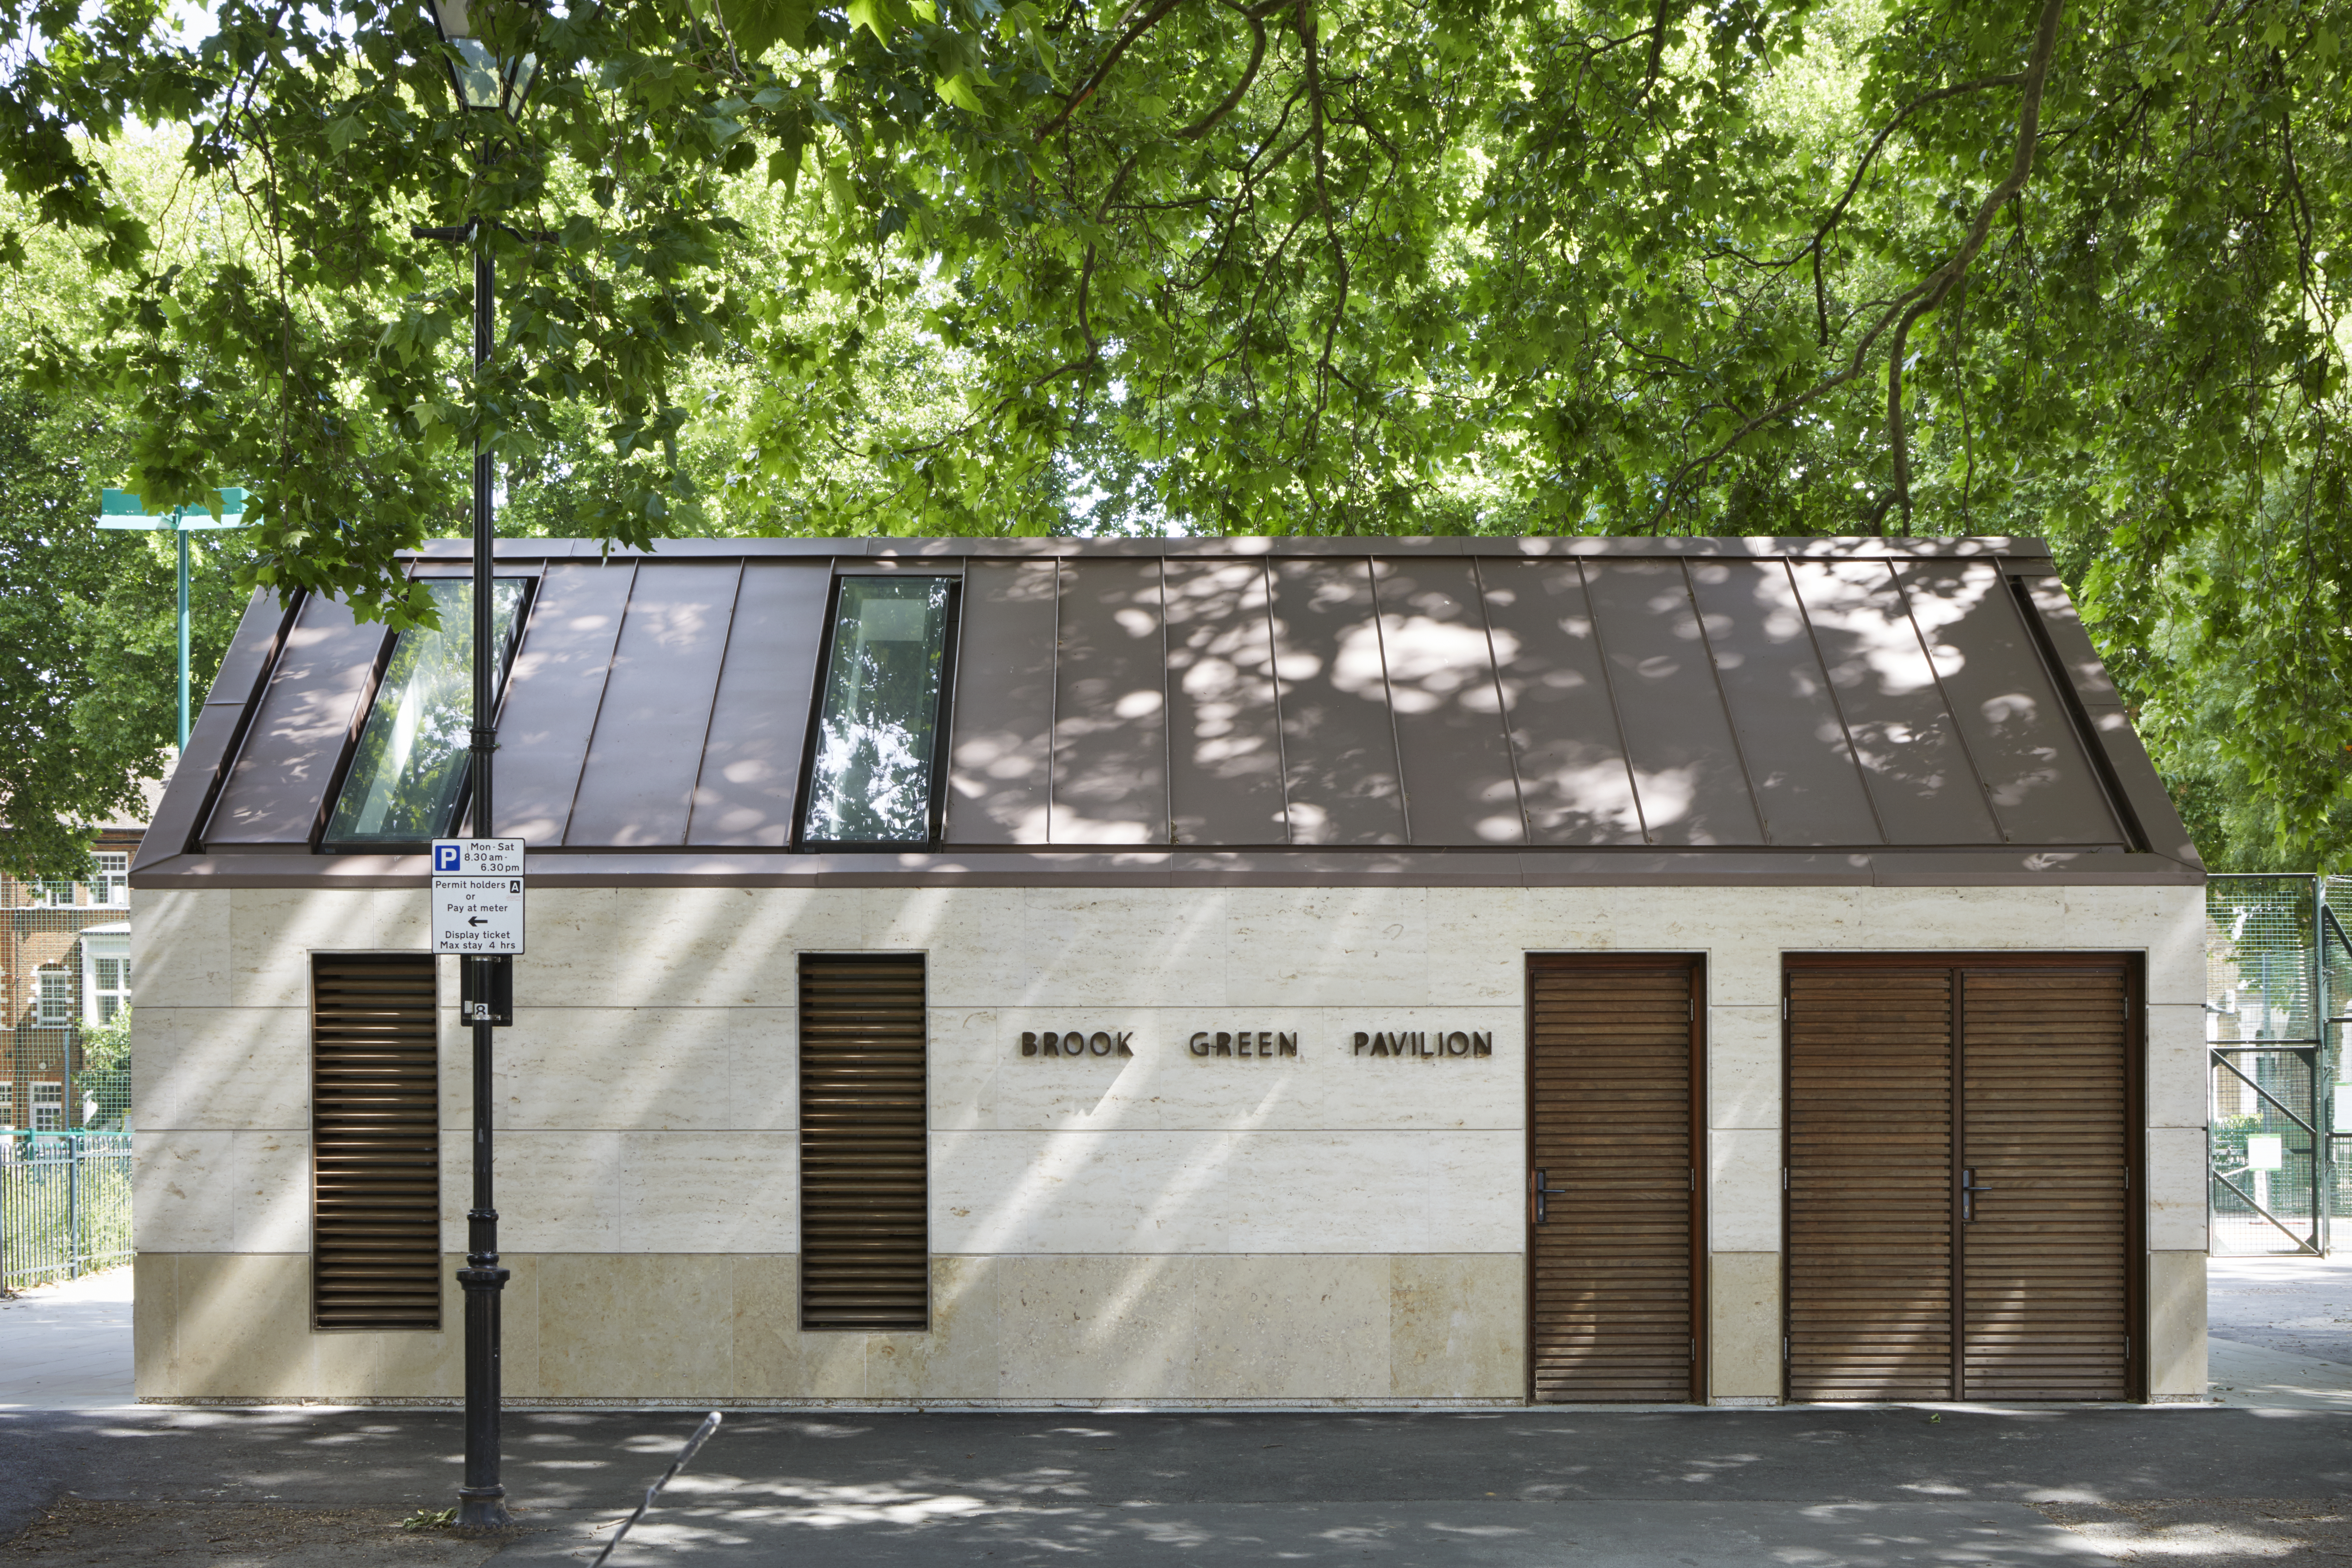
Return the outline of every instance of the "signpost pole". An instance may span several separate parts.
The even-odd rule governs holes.
[[[179,526],[181,519],[175,508],[174,523],[177,561],[177,658],[178,679],[178,732],[180,748],[184,753],[189,738],[191,704],[189,583],[190,560],[187,531]]]
[[[465,1295],[465,1458],[458,1524],[474,1528],[503,1528],[510,1522],[504,1500],[500,1448],[501,1293],[510,1273],[500,1266],[493,1192],[492,1029],[488,1001],[492,993],[492,958],[476,955],[460,959],[474,967],[472,1205],[469,1210],[467,1266],[457,1273]],[[496,747],[493,677],[498,650],[492,647],[494,536],[491,454],[477,434],[473,465],[471,821],[478,840],[493,836],[492,754]],[[473,226],[473,362],[478,380],[488,367],[492,345],[494,279],[486,234],[478,223]]]

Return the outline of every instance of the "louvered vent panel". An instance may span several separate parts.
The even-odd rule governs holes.
[[[430,954],[313,957],[313,1322],[320,1328],[437,1330],[441,1323],[436,971]]]
[[[802,1327],[808,1330],[925,1330],[929,1321],[925,970],[921,957],[867,958],[806,955],[800,971]]]
[[[1694,1398],[1694,1307],[1695,1181],[1692,1147],[1695,973],[1687,962],[1633,967],[1538,957],[1531,962],[1531,1166],[1547,1176],[1546,1223],[1531,1227],[1534,1397],[1539,1402],[1680,1402]]]

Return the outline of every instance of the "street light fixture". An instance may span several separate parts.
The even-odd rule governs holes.
[[[247,490],[232,487],[216,491],[221,501],[221,514],[215,518],[208,508],[173,507],[168,513],[146,514],[140,497],[116,489],[104,489],[97,525],[100,530],[170,531],[176,536],[177,567],[178,744],[184,753],[191,728],[190,618],[190,560],[188,532],[241,527]]]
[[[509,1524],[500,1471],[500,1300],[510,1272],[500,1266],[493,1195],[492,1023],[484,1008],[472,1017],[473,1176],[467,1266],[456,1275],[465,1293],[465,1462],[457,1523],[465,1528],[497,1529]],[[495,837],[491,757],[496,748],[493,674],[494,459],[477,431],[474,449],[472,510],[473,713],[470,781],[472,829],[477,838]],[[537,71],[535,55],[499,56],[475,31],[477,0],[427,0],[461,113],[497,112],[518,118]],[[413,227],[412,237],[467,242],[473,252],[473,363],[478,381],[489,363],[494,338],[494,273],[481,218],[453,227]],[[476,965],[470,994],[481,999],[496,994],[495,967],[510,960],[469,955],[461,962]],[[510,9],[529,18],[536,8],[516,4]]]

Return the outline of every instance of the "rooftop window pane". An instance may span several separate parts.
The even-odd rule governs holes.
[[[467,783],[472,717],[472,584],[450,578],[425,584],[438,609],[439,629],[416,628],[401,633],[375,698],[326,834],[328,841],[344,845],[420,844],[450,832],[454,812]],[[494,581],[494,616],[501,656],[510,642],[523,585],[519,578]],[[504,659],[499,658],[495,682],[502,683]]]
[[[804,826],[804,840],[820,843],[927,843],[932,838],[932,782],[950,587],[950,578],[876,576],[844,578],[839,585]]]

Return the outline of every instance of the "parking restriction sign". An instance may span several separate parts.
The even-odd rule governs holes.
[[[519,839],[449,839],[432,842],[432,914],[433,951],[437,954],[477,955],[521,954],[525,950],[523,842]]]

